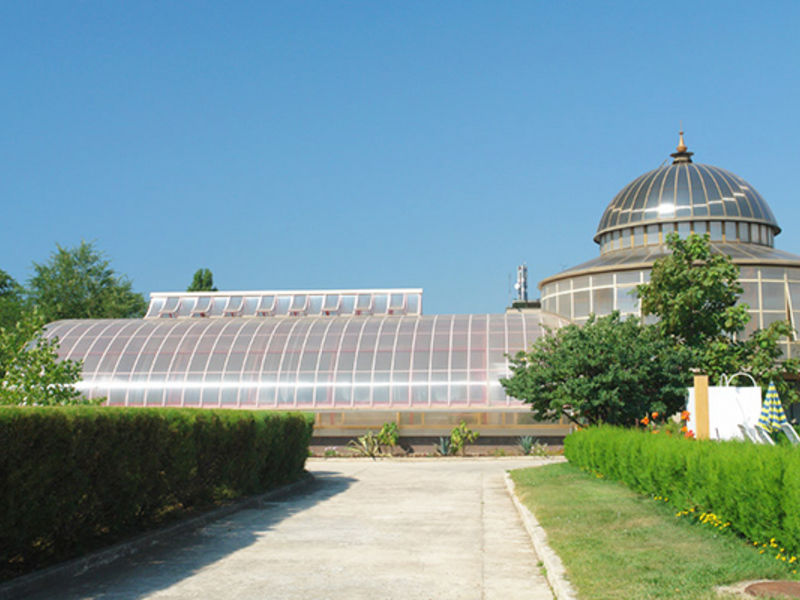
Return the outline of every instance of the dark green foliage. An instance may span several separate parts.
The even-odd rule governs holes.
[[[13,328],[25,310],[26,306],[24,298],[24,290],[15,280],[0,268],[0,329],[7,328]]]
[[[773,380],[783,401],[792,402],[799,399],[794,386],[787,382],[787,377],[797,373],[800,363],[795,359],[781,360],[781,352],[778,341],[792,335],[792,326],[786,321],[773,322],[766,329],[757,331],[746,340],[742,333],[750,318],[745,304],[736,304],[743,290],[738,281],[739,269],[728,256],[712,253],[708,235],[691,234],[684,240],[674,233],[667,236],[667,244],[672,254],[655,261],[649,282],[636,287],[643,314],[658,316],[657,327],[664,338],[689,357],[687,366],[710,376],[715,382],[722,373],[731,374],[742,371],[750,372],[764,389]]]
[[[132,409],[99,407],[29,408],[0,407],[0,580],[73,556],[160,523],[171,516],[182,514],[230,498],[257,493],[298,477],[303,470],[313,425],[310,416],[264,412],[178,409]]]
[[[116,275],[109,262],[92,244],[82,241],[79,246],[69,249],[57,245],[57,251],[52,254],[49,262],[42,264],[34,263],[35,274],[28,283],[30,299],[37,305],[48,323],[59,319],[96,318],[136,318],[144,315],[147,305],[142,295],[132,291],[132,284],[127,278]]]
[[[721,334],[731,334],[742,330],[749,319],[746,305],[735,305],[743,290],[738,282],[739,270],[727,255],[712,254],[708,235],[702,236],[691,234],[684,240],[676,233],[671,233],[665,239],[672,253],[654,264],[649,283],[637,287],[643,314],[659,316],[658,326],[665,337],[675,338],[690,346],[698,346],[707,341],[715,339]]]
[[[188,292],[195,292],[210,291],[214,292],[218,291],[213,282],[213,274],[208,268],[202,268],[197,270],[194,274],[192,282],[187,289]]]
[[[565,439],[565,455],[572,464],[624,483],[637,492],[665,497],[678,508],[710,512],[731,523],[731,529],[754,541],[767,542],[773,538],[794,555],[800,553],[800,451],[790,446],[764,446],[738,442],[699,441],[612,427],[581,429]]]
[[[686,363],[686,354],[660,335],[655,326],[643,325],[635,318],[622,319],[616,311],[609,316],[598,318],[591,316],[585,325],[569,325],[538,339],[528,352],[519,352],[511,361],[512,377],[500,380],[508,394],[530,404],[535,418],[541,420],[557,419],[563,415],[578,423],[634,424],[643,415],[655,411],[671,414],[682,408],[686,386],[691,382]]]

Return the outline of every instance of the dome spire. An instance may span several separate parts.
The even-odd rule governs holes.
[[[675,152],[670,155],[674,159],[672,164],[681,163],[692,163],[691,157],[693,154],[692,152],[688,152],[688,149],[684,141],[684,133],[681,129],[679,132],[679,142]]]

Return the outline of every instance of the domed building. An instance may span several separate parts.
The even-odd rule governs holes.
[[[751,319],[745,331],[746,336],[779,320],[789,320],[793,326],[800,321],[800,256],[775,249],[774,238],[782,231],[769,206],[753,186],[737,175],[718,167],[694,162],[680,131],[680,140],[671,162],[638,177],[621,189],[603,213],[594,240],[600,247],[600,256],[540,281],[542,309],[579,323],[585,322],[590,314],[605,315],[617,310],[624,314],[641,314],[634,290],[636,285],[648,281],[653,262],[669,253],[664,243],[668,234],[674,232],[685,238],[691,233],[709,234],[713,252],[729,255],[740,270],[740,282],[744,290],[740,301],[749,305]],[[786,356],[800,355],[800,345],[787,340],[782,344]]]

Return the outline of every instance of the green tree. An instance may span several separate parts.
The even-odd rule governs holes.
[[[644,325],[636,318],[622,319],[617,311],[608,316],[597,318],[593,316],[582,326],[572,324],[548,333],[534,343],[528,352],[519,352],[510,362],[511,376],[500,381],[508,394],[530,404],[535,418],[542,420],[558,419],[563,415],[578,424],[597,424],[602,423],[630,425],[646,414],[656,411],[671,414],[681,409],[683,405],[688,373],[685,352],[676,351],[671,341],[661,336],[658,328],[652,325]]]
[[[34,263],[35,274],[29,282],[29,297],[36,304],[46,321],[74,318],[134,318],[143,316],[147,307],[144,297],[132,291],[132,284],[127,278],[116,274],[103,254],[95,248],[93,244],[82,241],[80,245],[69,249],[58,246],[48,262],[42,264]]]
[[[730,335],[741,331],[749,319],[746,305],[737,305],[737,301],[743,290],[738,281],[739,269],[726,254],[712,254],[708,236],[693,234],[683,241],[675,232],[667,236],[667,245],[672,253],[654,263],[649,283],[637,286],[637,294],[640,300],[643,315],[658,315],[658,326],[664,335],[690,347],[699,347],[724,335]]]
[[[696,371],[707,374],[714,380],[724,373],[731,374],[741,371],[750,372],[764,388],[773,380],[785,402],[797,400],[796,392],[786,381],[786,377],[797,372],[799,365],[797,359],[781,360],[780,340],[792,334],[791,327],[787,321],[774,322],[766,329],[757,331],[747,339],[742,333],[749,319],[747,304],[736,304],[743,290],[738,282],[739,269],[727,255],[711,253],[709,237],[693,234],[684,240],[674,233],[666,237],[671,254],[655,262],[649,283],[636,286],[643,314],[658,316],[657,325],[663,336],[689,356],[689,366]]]
[[[57,359],[58,340],[46,338],[43,331],[44,319],[37,309],[23,313],[14,326],[0,328],[0,405],[61,405],[90,403],[75,389],[74,384],[80,380],[82,367],[79,362]]]
[[[214,292],[218,291],[213,282],[213,274],[208,268],[202,268],[197,270],[194,274],[192,282],[187,289],[188,292],[195,292],[210,291]]]
[[[25,309],[24,290],[13,278],[4,271],[0,269],[0,328],[13,327],[21,317]]]

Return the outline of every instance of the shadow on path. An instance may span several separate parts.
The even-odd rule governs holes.
[[[158,542],[149,548],[89,572],[25,595],[26,600],[49,600],[55,598],[70,600],[99,599],[130,600],[148,597],[194,575],[207,566],[251,545],[281,522],[326,500],[345,491],[356,480],[331,471],[314,471],[315,480],[302,491],[265,502],[258,508],[243,509],[195,530],[179,534],[168,540]]]

